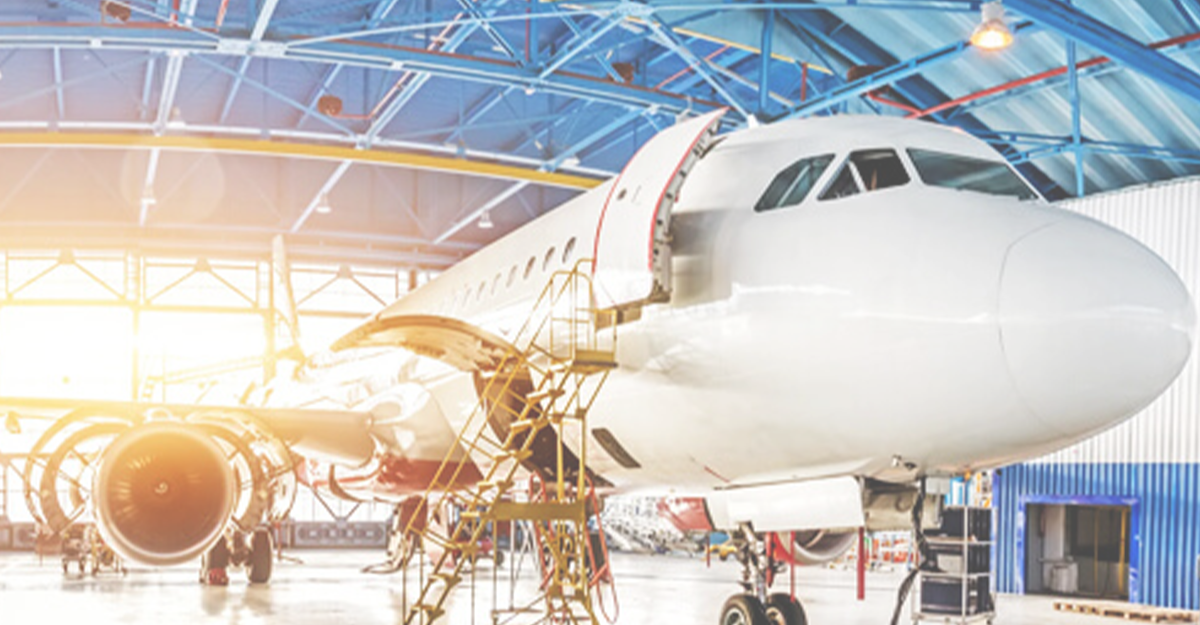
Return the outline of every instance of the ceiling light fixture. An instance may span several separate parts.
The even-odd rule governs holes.
[[[981,22],[975,29],[970,38],[970,43],[979,48],[987,50],[998,50],[1006,48],[1013,43],[1013,35],[1005,21],[1005,11],[1000,0],[984,3],[981,8]]]
[[[484,211],[480,217],[478,224],[478,227],[482,229],[491,229],[494,225],[491,219],[490,215],[490,211]]]
[[[171,110],[166,123],[166,127],[171,129],[178,130],[186,128],[186,124],[183,118],[181,111],[179,107],[173,107]]]
[[[332,210],[327,193],[322,192],[319,196],[314,211],[319,214],[330,214]]]
[[[152,185],[146,184],[143,189],[141,199],[142,204],[149,206],[152,206],[156,204],[156,199]]]

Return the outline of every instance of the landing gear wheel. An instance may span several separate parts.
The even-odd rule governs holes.
[[[806,615],[800,603],[787,593],[774,593],[769,596],[765,609],[767,619],[771,625],[807,625]]]
[[[262,528],[253,531],[248,568],[248,576],[250,583],[255,584],[267,583],[271,577],[273,562],[273,548],[271,535],[268,529]]]
[[[734,595],[727,600],[721,611],[720,625],[771,625],[764,607],[761,601],[752,595]]]

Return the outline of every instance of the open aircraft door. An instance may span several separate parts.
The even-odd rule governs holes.
[[[715,137],[718,124],[726,109],[720,109],[675,125],[659,133],[643,146],[627,164],[610,189],[600,218],[595,241],[593,272],[597,286],[596,295],[600,308],[630,307],[641,303],[668,300],[671,289],[669,224],[671,211],[679,197],[679,192],[689,172]]]

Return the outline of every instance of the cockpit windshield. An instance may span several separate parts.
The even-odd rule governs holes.
[[[1014,197],[1023,201],[1037,198],[1036,194],[1006,163],[923,149],[907,149],[908,154],[922,181],[927,185],[979,192],[987,194]]]

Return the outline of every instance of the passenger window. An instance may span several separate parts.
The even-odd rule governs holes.
[[[478,289],[476,295],[476,300],[482,300],[486,287],[486,281],[479,282]]]
[[[798,205],[802,202],[820,177],[832,162],[834,155],[829,154],[802,159],[783,170],[774,178],[755,206],[755,211],[761,212],[783,207]]]
[[[565,265],[571,258],[573,254],[576,243],[576,238],[572,237],[567,243],[564,249],[562,258]]]
[[[517,275],[518,267],[515,265],[511,267],[508,277],[506,281],[506,288],[511,287],[514,283]]]
[[[891,149],[873,149],[853,152],[836,177],[819,199],[824,200],[847,197],[863,190],[867,192],[905,185],[911,180],[908,173],[896,152]]]
[[[533,270],[535,266],[536,258],[531,256],[528,261],[524,271],[523,279],[527,279],[530,277]]]
[[[556,247],[552,247],[548,249],[544,258],[542,267],[543,271],[548,270],[554,257]]]
[[[502,277],[502,273],[497,273],[493,279],[490,291],[491,296],[496,294],[496,293]]]

